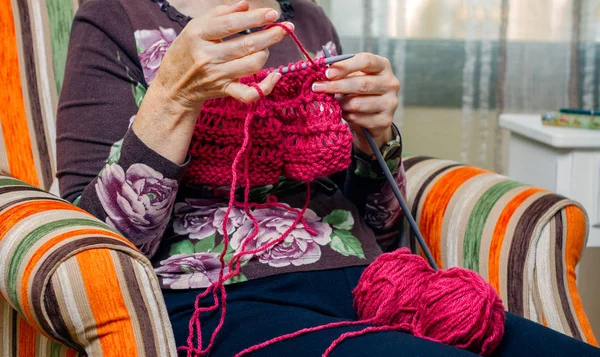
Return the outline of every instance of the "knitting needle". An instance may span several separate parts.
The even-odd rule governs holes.
[[[325,59],[325,64],[329,65],[330,64],[338,62],[349,59],[355,56],[354,54],[346,54],[344,55],[336,56],[332,56]],[[281,69],[281,73],[285,74],[286,73],[299,69],[293,66],[286,66]],[[304,62],[301,66],[302,69],[306,69],[310,62]],[[275,69],[271,72],[275,73],[280,71],[279,69]]]
[[[379,148],[368,130],[362,128],[363,131],[385,175],[387,180],[391,187],[393,192],[397,199],[408,221],[410,226],[418,241],[429,263],[436,272],[438,269],[437,265],[415,221],[407,205],[402,196],[397,184],[390,171],[381,153]]]
[[[367,139],[371,148],[375,155],[383,171],[385,176],[407,219],[411,228],[417,239],[431,267],[436,271],[438,271],[437,265],[414,219],[405,201],[402,196],[398,186],[383,157],[377,144],[369,132],[366,128],[362,128],[363,132]],[[324,45],[322,48],[326,58],[326,63],[328,58],[334,58]]]

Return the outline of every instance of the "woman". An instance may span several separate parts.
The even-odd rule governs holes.
[[[334,55],[340,51],[339,39],[323,11],[309,0],[282,1],[270,0],[175,0],[170,3],[148,0],[88,0],[81,6],[74,21],[58,119],[58,159],[61,194],[121,232],[152,260],[161,284],[178,345],[185,345],[196,295],[218,279],[227,188],[189,185],[182,181],[196,120],[206,100],[227,96],[249,103],[260,99],[256,89],[239,83],[239,78],[251,75],[263,68],[300,60],[300,53],[280,27],[258,30],[271,23],[284,22],[316,57],[324,44]],[[352,164],[345,172],[311,182],[311,201],[304,218],[317,235],[307,235],[302,228],[295,228],[285,242],[244,263],[241,274],[228,284],[228,309],[226,323],[210,355],[229,357],[247,347],[288,332],[329,322],[356,319],[351,292],[364,268],[384,250],[393,249],[400,227],[401,211],[383,177],[364,137],[356,134]],[[399,84],[387,59],[370,54],[361,54],[332,66],[327,73],[328,80],[312,84],[313,91],[346,95],[340,100],[343,116],[353,128],[367,127],[382,148],[400,186],[405,187],[397,131],[392,124]],[[509,314],[504,340],[497,355],[516,356],[535,353],[549,355],[598,355],[594,348]],[[333,356],[392,356],[402,352],[407,356],[473,356],[472,353],[397,332],[383,332],[349,340],[336,349]],[[302,355],[319,356],[334,339],[351,328],[338,328],[311,334],[271,346],[253,355],[260,356]],[[302,207],[306,193],[304,185],[284,179],[279,184],[251,189],[251,201],[262,202],[269,194],[294,208]],[[291,226],[295,216],[279,208],[263,208],[253,210],[261,228],[260,242],[265,245]],[[234,209],[226,222],[234,254],[250,234],[252,225],[242,211]],[[267,96],[276,86],[280,76],[272,73],[258,85]],[[203,319],[204,331],[212,331],[219,319],[214,315]]]

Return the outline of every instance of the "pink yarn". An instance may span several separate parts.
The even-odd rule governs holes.
[[[504,333],[505,313],[501,300],[493,288],[477,273],[463,268],[451,268],[447,270],[434,271],[423,258],[411,253],[409,249],[403,248],[390,253],[383,254],[365,269],[353,294],[355,307],[359,317],[358,321],[339,322],[305,329],[289,334],[281,336],[241,351],[234,357],[241,357],[273,344],[308,333],[336,327],[363,324],[374,325],[363,329],[343,334],[323,353],[323,357],[327,357],[338,345],[347,339],[370,333],[393,330],[411,333],[415,336],[461,348],[488,357],[498,346]]]
[[[262,98],[251,105],[242,104],[230,98],[216,99],[205,104],[196,126],[190,152],[192,159],[186,171],[185,180],[189,183],[221,185],[231,184],[229,204],[223,220],[223,250],[219,257],[221,264],[218,280],[196,297],[194,313],[189,323],[189,334],[186,345],[178,349],[187,352],[187,357],[208,355],[224,323],[227,307],[226,281],[240,274],[241,257],[261,254],[284,240],[301,223],[310,235],[317,235],[304,221],[304,215],[310,201],[310,186],[303,210],[297,210],[279,203],[272,196],[265,204],[248,203],[250,186],[277,182],[280,175],[307,182],[321,176],[325,176],[346,168],[350,162],[352,136],[347,126],[341,122],[341,110],[336,100],[330,95],[313,93],[310,87],[314,81],[324,79],[325,64],[323,60],[312,61],[294,34],[282,24],[273,24],[287,30],[309,60],[307,69],[294,71],[284,75],[270,96],[266,98],[256,83],[268,75],[265,70],[252,78],[245,78],[241,82],[254,86]],[[501,300],[491,286],[474,272],[458,268],[435,272],[423,259],[405,248],[381,256],[366,268],[353,294],[359,321],[346,321],[308,328],[267,341],[240,352],[235,357],[243,356],[278,342],[323,329],[364,324],[374,325],[358,331],[343,334],[330,345],[323,355],[327,356],[341,343],[347,339],[374,332],[394,330],[410,332],[416,336],[462,348],[487,356],[497,347],[503,335],[505,316]],[[247,251],[247,245],[259,235],[259,224],[252,214],[252,208],[278,207],[297,214],[297,218],[282,236],[266,245]],[[234,206],[242,207],[254,226],[252,234],[228,263],[228,274],[226,274],[224,257],[229,245],[228,218]],[[220,320],[205,348],[202,338],[202,314],[220,310]],[[235,201],[235,191],[238,185],[245,187],[243,204]],[[210,307],[199,307],[202,299],[212,294],[214,302]]]

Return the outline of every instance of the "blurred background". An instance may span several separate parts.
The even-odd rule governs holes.
[[[540,113],[564,107],[590,109],[599,107],[600,57],[598,43],[600,39],[600,1],[596,0],[317,0],[331,18],[339,33],[345,53],[364,51],[377,53],[390,59],[403,85],[396,121],[402,129],[406,152],[461,161],[503,173],[507,172],[508,134],[497,127],[499,113]],[[600,286],[597,273],[600,269],[600,248],[588,248],[584,252],[578,279],[585,307],[596,333],[600,332]]]
[[[452,159],[499,171],[506,170],[505,139],[495,124],[498,112],[531,112],[550,111],[562,107],[582,107],[588,109],[599,106],[597,42],[600,38],[600,3],[596,0],[387,0],[317,0],[331,18],[341,37],[344,52],[369,51],[388,57],[392,61],[396,73],[403,81],[401,108],[398,112],[397,121],[402,127],[408,149],[417,153]]]

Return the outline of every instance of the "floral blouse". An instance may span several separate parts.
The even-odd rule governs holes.
[[[185,185],[181,180],[185,166],[173,163],[147,147],[130,128],[147,89],[156,75],[166,51],[188,21],[171,7],[161,6],[150,0],[87,0],[79,9],[74,20],[63,88],[58,111],[58,175],[62,196],[98,217],[133,242],[152,262],[163,289],[205,288],[217,279],[220,267],[219,255],[223,250],[223,226],[229,188]],[[311,236],[300,223],[284,241],[258,256],[244,257],[240,274],[227,283],[235,283],[282,273],[367,265],[386,249],[392,246],[400,234],[402,212],[376,163],[354,159],[351,166],[343,172],[316,180],[310,184],[311,200],[304,216],[305,224],[318,234]],[[339,54],[341,48],[337,34],[321,8],[308,0],[291,0],[297,35],[314,57],[323,56],[322,46],[326,46],[332,54]],[[254,208],[253,213],[259,224],[259,236],[247,246],[250,250],[281,237],[297,217],[284,208]],[[268,196],[274,196],[282,203],[294,208],[302,208],[307,193],[305,183],[282,179],[278,184],[251,188],[250,197],[251,202],[264,202]],[[253,232],[253,224],[242,210],[234,208],[226,224],[231,241],[225,256],[226,262],[234,255]],[[291,40],[287,39],[272,48],[267,66],[275,66],[299,60],[301,55]],[[405,175],[399,154],[388,161],[401,190],[405,189]]]

